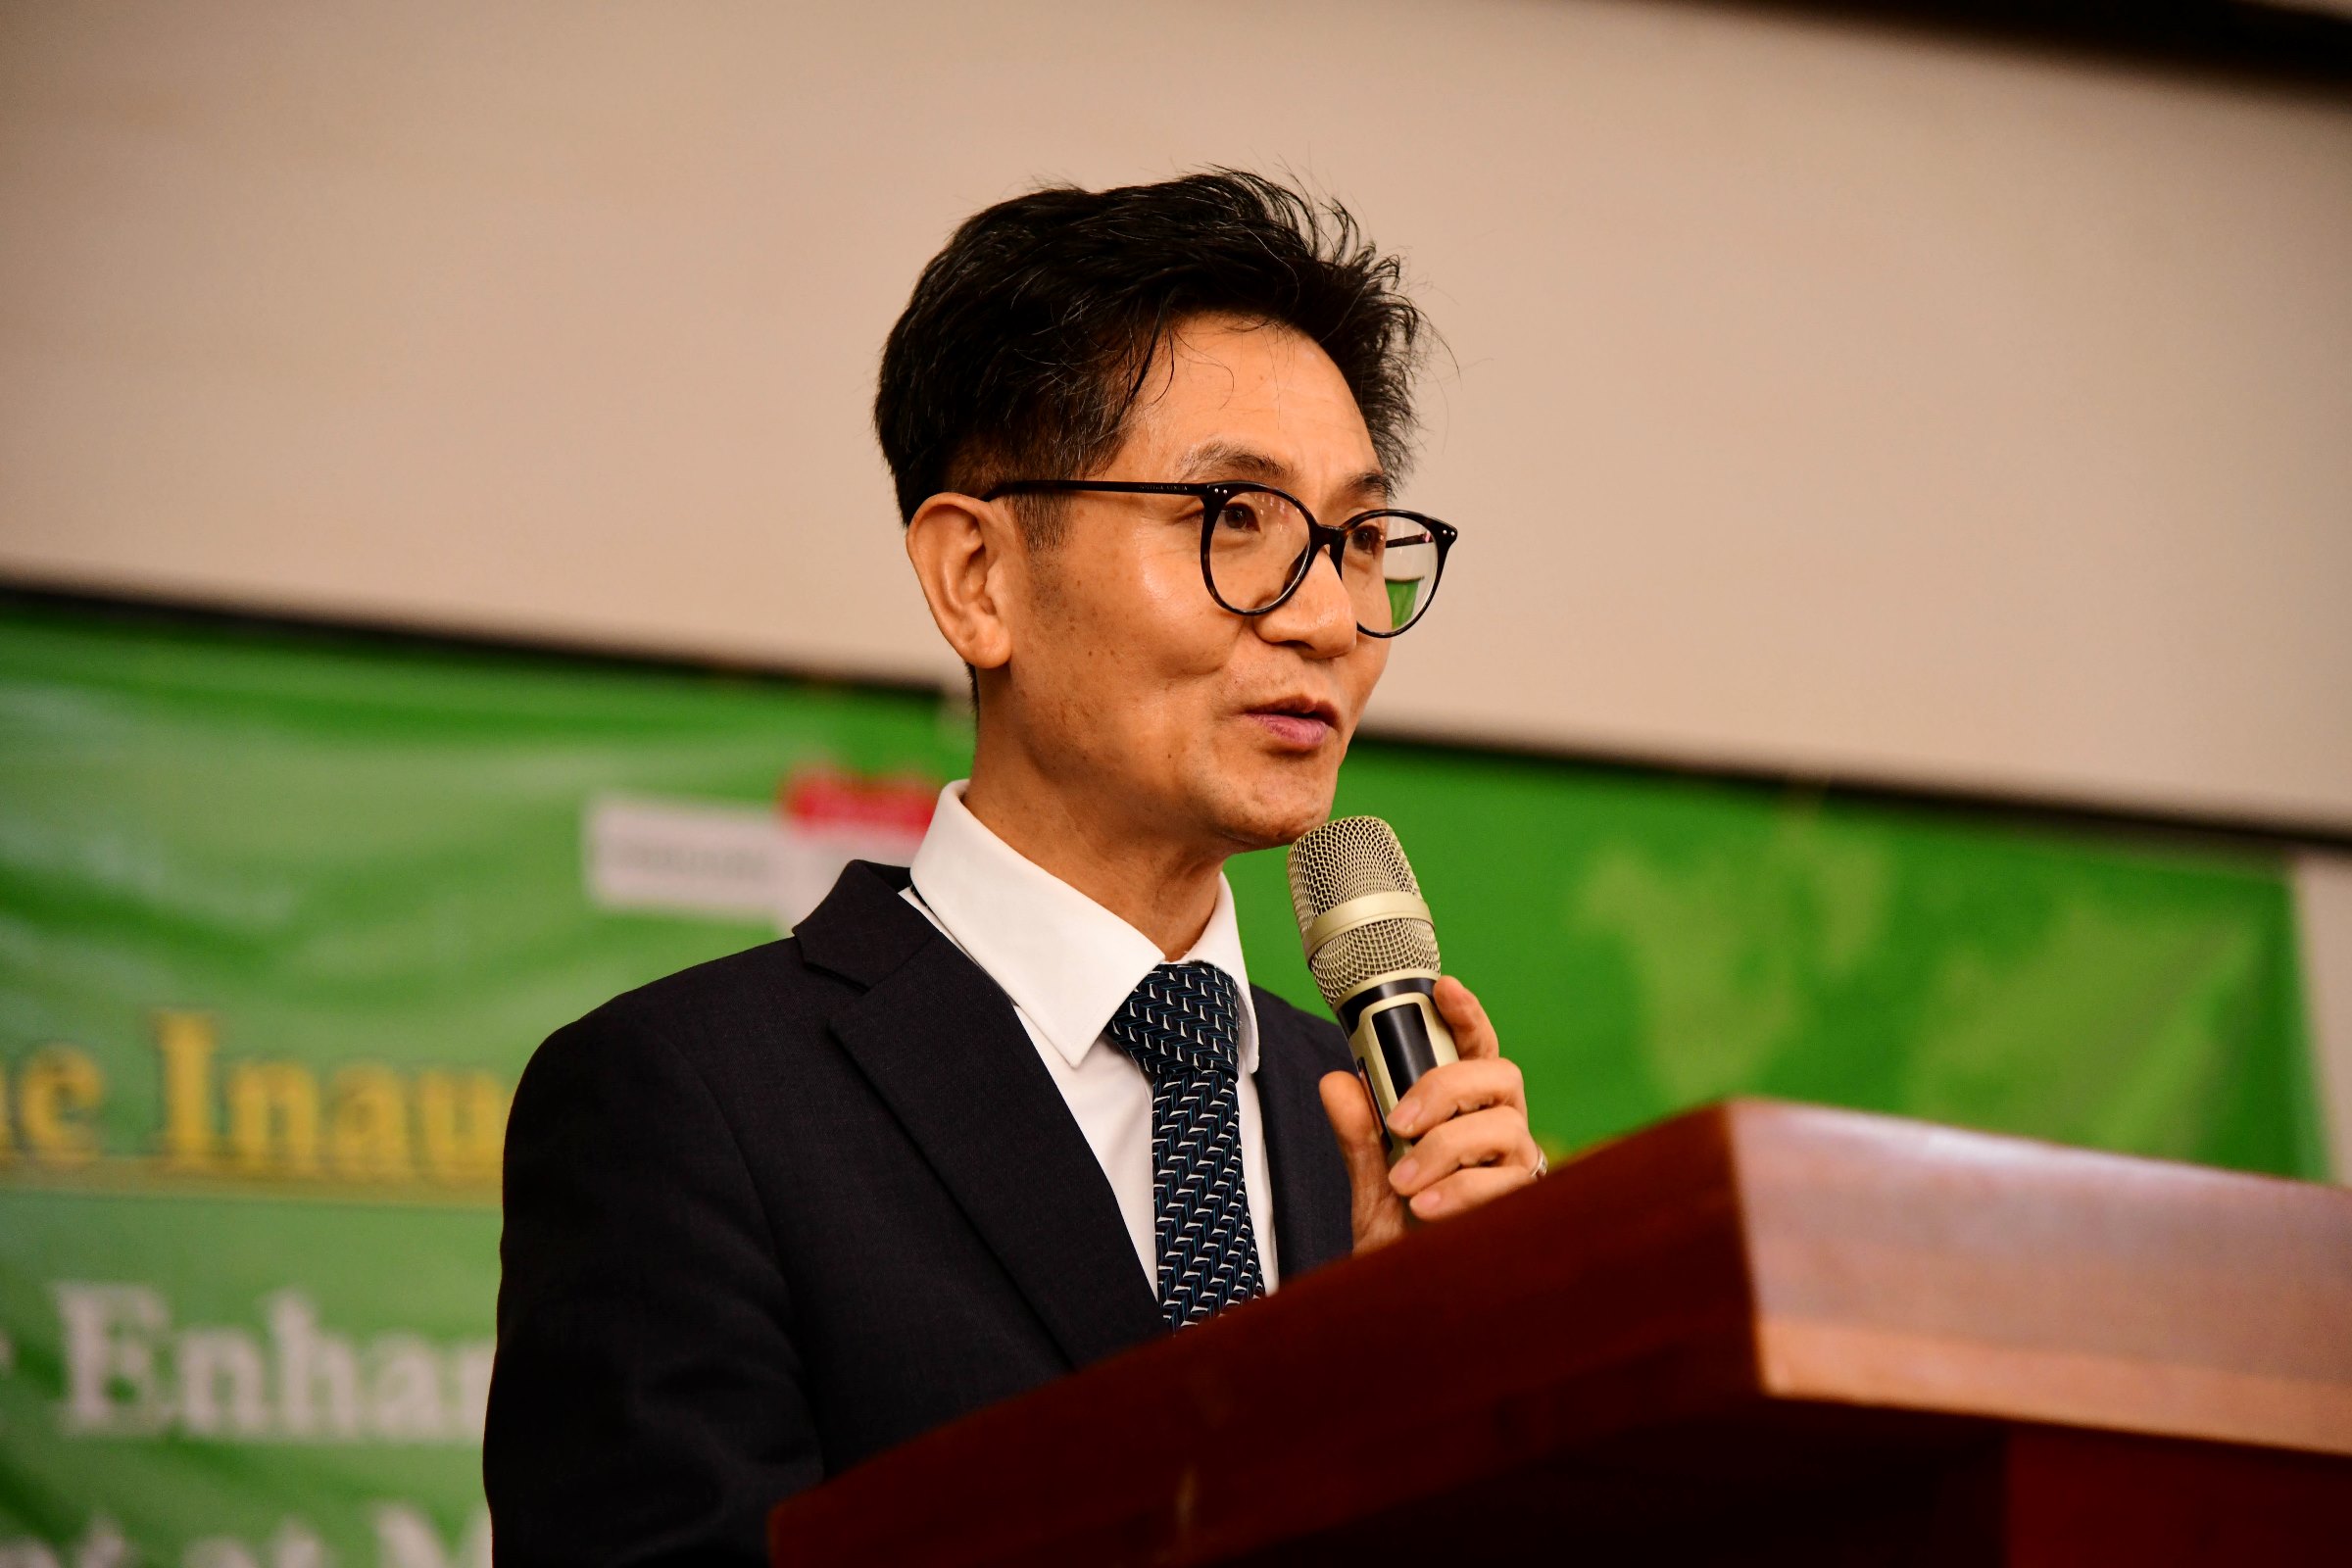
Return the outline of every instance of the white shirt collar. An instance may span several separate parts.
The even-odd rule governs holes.
[[[946,785],[910,870],[914,889],[942,929],[1005,992],[1052,1047],[1075,1068],[1146,975],[1164,958],[1156,945],[1130,924],[1014,851],[973,815],[961,802],[967,780]],[[1216,904],[1202,934],[1181,960],[1212,963],[1233,979],[1241,999],[1240,1067],[1248,1075],[1257,1070],[1257,1033],[1230,885],[1220,874]]]

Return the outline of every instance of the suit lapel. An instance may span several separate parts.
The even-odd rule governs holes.
[[[1260,1055],[1256,1081],[1272,1180],[1280,1276],[1287,1281],[1348,1255],[1352,1249],[1351,1200],[1347,1171],[1320,1099],[1319,1081],[1324,1072],[1345,1069],[1346,1063],[1318,1050],[1294,1011],[1269,993],[1257,991],[1255,1004],[1260,1035]]]
[[[868,985],[866,993],[834,1018],[834,1030],[1071,1362],[1079,1367],[1162,1332],[1159,1308],[1142,1272],[1107,1180],[1006,998],[981,970],[898,895],[906,873],[854,864],[826,902],[797,932],[810,960]]]

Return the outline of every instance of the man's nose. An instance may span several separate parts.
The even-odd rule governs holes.
[[[1328,551],[1318,550],[1309,564],[1306,575],[1291,598],[1275,610],[1257,618],[1260,635],[1270,641],[1298,646],[1312,656],[1336,658],[1350,652],[1359,633],[1351,598]]]

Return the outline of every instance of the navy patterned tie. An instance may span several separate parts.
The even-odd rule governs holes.
[[[1264,1293],[1261,1268],[1245,1187],[1239,1113],[1239,1007],[1236,984],[1224,971],[1207,963],[1157,964],[1106,1026],[1106,1034],[1138,1062],[1152,1082],[1157,1287],[1163,1317],[1171,1329],[1203,1320],[1223,1307]]]

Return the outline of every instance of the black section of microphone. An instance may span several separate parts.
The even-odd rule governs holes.
[[[1420,976],[1407,976],[1372,984],[1345,999],[1334,1010],[1343,1029],[1352,1033],[1365,1011],[1375,1004],[1391,997],[1412,992],[1425,996],[1434,996],[1434,981]]]
[[[1427,1073],[1439,1065],[1436,1050],[1424,1013],[1417,1007],[1387,1008],[1373,1015],[1373,1034],[1396,1095],[1401,1098]]]

